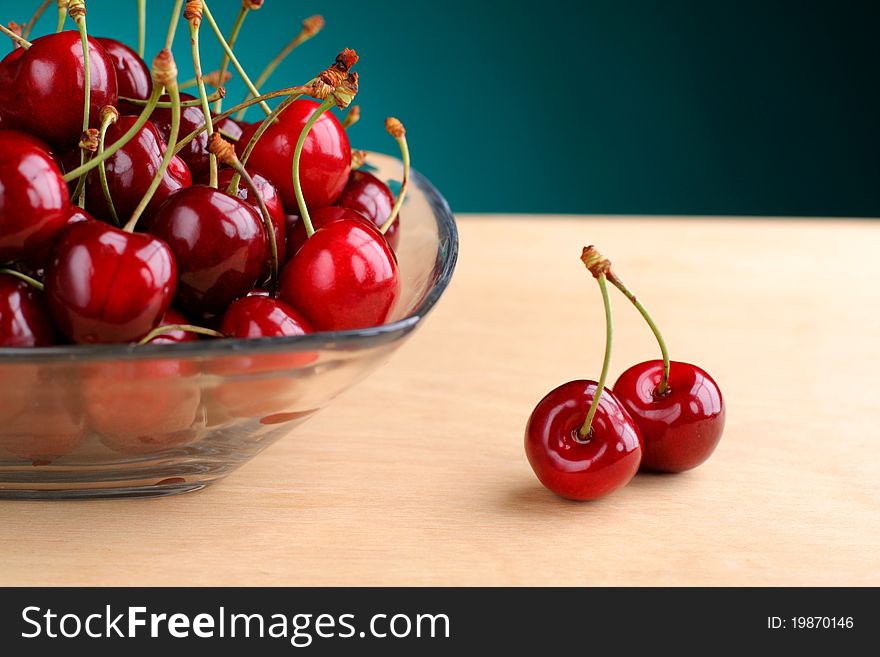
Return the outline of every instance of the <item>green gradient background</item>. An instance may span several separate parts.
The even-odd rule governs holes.
[[[266,0],[264,8],[249,17],[237,50],[254,78],[279,48],[297,32],[301,18],[319,12],[328,19],[324,33],[298,50],[269,81],[272,88],[303,82],[327,65],[341,47],[352,46],[360,52],[362,122],[351,131],[354,146],[395,152],[396,145],[384,134],[383,117],[394,113],[407,123],[415,166],[434,180],[457,211],[512,212],[749,214],[880,216],[880,107],[877,40],[880,33],[880,2],[598,0],[582,3],[561,0],[489,2],[404,2],[396,0]],[[90,32],[136,43],[135,0],[88,0]],[[163,43],[172,0],[149,0],[148,59]],[[25,21],[38,2],[1,1],[3,20]],[[210,6],[226,31],[240,7],[239,0],[214,0]],[[183,77],[191,77],[187,32],[182,22],[174,49]],[[217,67],[220,51],[207,33],[203,59],[206,71]],[[39,25],[38,32],[54,29],[54,7]],[[240,83],[229,83],[229,103],[243,95]]]

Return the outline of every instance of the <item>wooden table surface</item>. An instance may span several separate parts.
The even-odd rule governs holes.
[[[880,585],[880,221],[635,218],[466,217],[461,218],[461,260],[453,285],[423,329],[380,371],[222,483],[201,492],[164,499],[67,502],[0,502],[0,584],[171,585],[591,585],[599,584]],[[638,476],[628,487],[596,503],[567,503],[541,488],[523,456],[522,431],[530,411],[545,393],[566,380],[599,376],[604,328],[599,291],[577,258],[584,243],[597,243],[663,326],[674,358],[698,363],[712,373],[727,395],[727,431],[714,457],[700,469],[680,476]],[[628,366],[657,354],[651,335],[622,297],[616,297],[616,346],[611,379]]]

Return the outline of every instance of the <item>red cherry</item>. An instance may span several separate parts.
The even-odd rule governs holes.
[[[304,199],[309,209],[330,205],[337,199],[344,189],[350,173],[351,151],[347,136],[339,121],[329,112],[325,112],[318,120],[305,140],[301,160],[301,180]],[[259,171],[275,185],[279,192],[286,212],[299,213],[292,178],[292,160],[296,144],[305,125],[318,106],[316,101],[301,99],[291,104],[262,136],[247,162],[247,166]],[[258,125],[244,127],[243,134],[235,146],[240,157]]]
[[[667,392],[662,395],[656,393],[663,374],[663,360],[654,360],[635,365],[624,372],[613,386],[614,393],[640,429],[644,445],[642,468],[646,470],[676,473],[697,467],[709,458],[720,441],[725,423],[725,409],[720,389],[708,373],[695,365],[672,361]]]
[[[177,274],[174,258],[167,244],[152,235],[128,233],[97,221],[75,223],[64,230],[55,246],[46,274],[46,293],[51,313],[61,331],[74,341],[80,343],[127,342],[137,340],[147,334],[166,312],[174,296]]]
[[[201,133],[184,147],[178,155],[188,166],[194,180],[199,180],[207,176],[209,172],[209,166],[208,136],[206,131]],[[181,108],[181,120],[179,134],[181,138],[201,127],[204,123],[204,115],[200,106],[190,106]],[[167,142],[170,137],[172,117],[172,110],[168,108],[157,107],[150,117],[163,139]],[[180,97],[182,101],[195,99],[192,95],[181,93]],[[171,98],[166,94],[161,96],[161,101],[167,101]]]
[[[280,289],[282,298],[300,311],[316,329],[328,331],[372,327],[386,323],[400,293],[400,279],[396,257],[379,231],[366,221],[344,219],[329,223],[318,229],[283,270],[280,279]]]
[[[259,216],[248,203],[208,186],[195,185],[174,193],[158,211],[149,227],[150,232],[167,242],[175,256],[179,273],[176,304],[193,316],[222,313],[236,299],[245,295],[255,286],[265,259],[267,239],[263,224]]]
[[[298,226],[301,222],[301,218],[295,214],[285,214],[285,231],[287,236],[286,249],[284,253],[284,261],[287,262],[295,256],[304,242],[301,238],[298,244],[291,238],[298,229]],[[302,234],[306,234],[304,228],[300,227]]]
[[[244,131],[244,126],[249,124],[240,123],[228,117],[215,121],[214,126],[215,131],[221,132],[226,139],[235,142],[239,141]]]
[[[347,208],[357,211],[377,226],[381,228],[390,215],[395,201],[394,197],[387,185],[371,173],[361,170],[353,170],[350,175],[347,185],[340,196],[335,202],[336,206]],[[399,236],[400,216],[398,215],[384,234],[386,239],[391,247],[396,250],[399,243]]]
[[[55,345],[55,330],[45,302],[43,293],[17,277],[7,274],[0,274],[0,347],[36,347]]]
[[[43,254],[66,224],[70,209],[68,189],[57,166],[46,145],[27,135],[3,129],[0,133],[0,237],[0,262],[22,259],[36,259]]]
[[[133,50],[126,45],[114,39],[102,37],[95,37],[97,41],[103,46],[113,64],[117,77],[118,96],[123,97],[147,100],[152,93],[152,81],[149,69],[141,57]]]
[[[124,224],[132,214],[149,187],[161,163],[167,147],[154,125],[149,120],[134,137],[105,162],[108,186],[119,221]],[[192,177],[186,164],[177,156],[173,156],[159,186],[141,217],[146,225],[161,205],[174,191],[192,185]],[[86,205],[95,217],[109,222],[113,220],[100,183],[99,171],[95,169],[88,174],[86,189]],[[133,116],[121,116],[116,123],[108,127],[104,146],[110,146],[119,140],[138,119]]]
[[[602,497],[626,485],[637,472],[641,460],[642,450],[638,428],[615,397],[607,388],[603,391],[592,423],[589,438],[581,439],[579,434],[598,385],[594,381],[577,380],[559,386],[540,401],[530,417],[525,432],[525,448],[528,459],[535,473],[544,486],[560,496],[575,500],[590,500]]]
[[[275,234],[276,245],[279,259],[282,263],[285,256],[286,242],[286,220],[277,190],[274,185],[258,172],[248,171],[264,202],[272,220]],[[244,181],[239,179],[237,198],[247,202],[259,213],[259,204]],[[218,171],[218,187],[223,190],[227,189],[235,172],[229,168],[223,168]],[[266,280],[270,277],[272,260],[271,247],[267,238],[266,258],[259,280]]]
[[[260,295],[249,295],[234,302],[226,311],[220,330],[225,336],[240,338],[254,338],[277,337],[303,335],[312,332],[310,325],[304,318],[285,302]]]
[[[310,212],[310,219],[313,227],[316,231],[320,228],[334,221],[345,219],[352,221],[359,221],[371,226],[368,219],[358,212],[347,208],[335,206],[327,206]],[[291,259],[295,256],[306,242],[307,235],[304,223],[298,216],[290,215],[292,226],[288,232],[286,256]]]
[[[149,344],[153,345],[170,344],[177,344],[197,341],[200,339],[198,334],[194,332],[178,329],[174,329],[162,334],[151,340]],[[156,326],[169,325],[190,325],[191,323],[185,316],[172,308],[168,310],[160,321]]]
[[[4,125],[23,130],[62,150],[74,147],[79,141],[82,131],[84,95],[83,51],[79,33],[75,31],[66,31],[34,39],[32,46],[20,54],[17,48],[0,63],[0,110]],[[90,125],[98,128],[100,109],[106,105],[116,106],[118,102],[116,71],[113,62],[102,45],[97,40],[89,37],[90,88]]]

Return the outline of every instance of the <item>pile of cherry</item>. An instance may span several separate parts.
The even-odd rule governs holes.
[[[356,53],[345,49],[330,67],[305,84],[262,96],[249,80],[251,99],[221,113],[222,86],[208,96],[200,66],[198,31],[203,20],[214,21],[201,1],[176,2],[177,21],[190,28],[198,96],[180,94],[176,64],[168,47],[155,58],[150,70],[136,51],[113,39],[88,37],[83,0],[65,3],[77,28],[27,40],[14,35],[15,47],[0,63],[0,347],[39,347],[60,344],[173,342],[205,336],[247,338],[275,337],[376,326],[387,322],[401,290],[397,259],[399,215],[409,171],[403,126],[391,118],[387,127],[400,145],[407,165],[398,199],[383,182],[354,163],[346,129],[356,118],[356,105],[343,125],[328,109],[348,107],[357,91]],[[267,118],[252,124],[232,117],[252,105],[262,107]],[[215,82],[221,85],[231,61],[244,76],[227,42],[219,38],[227,53]],[[296,45],[321,28],[313,16]],[[267,97],[281,98],[280,111],[268,108]],[[245,0],[243,13],[263,3]]]
[[[679,473],[699,466],[711,456],[721,439],[725,421],[725,407],[720,389],[709,374],[695,365],[670,360],[666,344],[656,324],[641,302],[612,270],[610,261],[591,246],[584,248],[581,259],[598,283],[604,303],[606,330],[605,356],[599,381],[577,380],[559,386],[541,400],[530,416],[525,432],[526,455],[537,477],[547,488],[561,496],[575,500],[593,500],[604,496],[628,484],[639,470],[664,473]],[[606,385],[611,357],[613,325],[608,282],[618,289],[636,308],[651,329],[660,347],[662,359],[638,363],[622,373],[610,390]]]

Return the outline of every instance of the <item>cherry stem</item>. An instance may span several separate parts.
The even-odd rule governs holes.
[[[234,48],[236,42],[246,17],[250,10],[250,8],[247,2],[243,2],[242,6],[230,32],[229,38],[227,40],[230,49]],[[228,71],[229,57],[224,53],[219,70],[218,79],[222,81]],[[214,112],[219,113],[222,109],[222,99],[216,99],[214,107]]]
[[[303,86],[296,86],[283,89],[268,93],[241,103],[213,117],[216,124],[224,119],[229,118],[243,107],[253,105],[263,101],[290,95],[294,93],[305,93],[311,90],[307,87]],[[194,139],[207,129],[204,124],[178,142],[176,153],[178,153],[184,148]]]
[[[357,123],[360,119],[360,105],[352,105],[349,110],[342,124],[343,129],[347,130]]]
[[[176,75],[165,84],[166,89],[171,96],[172,108],[171,112],[172,116],[171,129],[163,159],[152,180],[150,186],[134,211],[130,219],[123,230],[130,233],[134,231],[139,219],[151,200],[162,181],[169,165],[174,155],[174,150],[179,133],[181,119],[180,100],[180,94],[176,82]]]
[[[53,0],[44,0],[34,13],[26,25],[21,36],[26,39],[30,34],[36,23],[40,18],[48,7],[52,4]]]
[[[653,333],[657,341],[660,348],[663,361],[663,373],[661,381],[655,392],[657,395],[662,396],[668,393],[669,389],[669,378],[671,366],[670,359],[666,343],[658,327],[644,306],[636,296],[624,284],[610,269],[607,274],[608,281],[627,297],[644,319]]]
[[[283,111],[304,94],[300,93],[292,94],[276,107],[271,114],[264,119],[255,131],[248,143],[242,155],[241,160],[243,166],[246,166],[249,159],[258,142],[272,124]],[[240,176],[236,171],[231,180],[228,188],[229,194],[234,194],[238,187]]]
[[[390,117],[386,123],[386,127],[399,144],[403,165],[403,177],[397,198],[389,216],[380,228],[380,232],[384,235],[390,228],[398,216],[405,199],[407,192],[411,166],[410,161],[410,155],[405,130],[400,122],[395,119],[393,124]]]
[[[138,14],[138,53],[139,57],[143,58],[145,53],[146,23],[146,0],[137,0]]]
[[[303,147],[308,136],[315,124],[326,111],[336,105],[336,98],[331,93],[313,113],[304,126],[300,134],[294,151],[292,169],[292,176],[295,194],[303,223],[307,234],[307,238],[311,237],[315,231],[303,195],[300,174],[300,163]]]
[[[56,33],[59,33],[63,31],[65,26],[67,15],[69,0],[58,0],[57,6],[58,8],[58,20],[56,29]]]
[[[283,49],[276,56],[265,68],[258,77],[255,86],[259,88],[265,85],[269,78],[277,68],[298,46],[307,41],[317,34],[323,26],[323,19],[320,20],[320,26],[315,29],[314,23],[314,19],[319,17],[313,17],[304,22],[303,27],[296,37]],[[235,120],[244,120],[248,107],[244,107],[237,116]],[[256,95],[252,92],[245,100],[247,100]]]
[[[20,46],[25,49],[31,47],[32,43],[28,41],[8,28],[4,25],[0,24],[0,31],[7,36],[11,38],[14,42]]]
[[[99,175],[102,191],[111,216],[116,226],[120,226],[120,221],[109,189],[109,185],[106,172],[106,163],[104,159],[100,159],[99,169]],[[104,152],[106,133],[110,125],[114,123],[118,120],[118,112],[106,112],[102,118],[97,155],[98,158],[102,158]],[[87,174],[80,178],[85,179]]]
[[[127,144],[130,140],[134,138],[140,130],[146,123],[152,114],[162,93],[162,85],[158,85],[154,83],[153,91],[147,105],[143,109],[140,115],[136,121],[123,136],[108,148],[104,152],[100,157],[93,158],[83,165],[69,172],[63,176],[63,180],[68,183],[77,178],[85,174],[100,165],[100,163],[111,157]]]
[[[192,51],[192,58],[201,107],[205,121],[206,130],[209,140],[214,134],[213,120],[203,78],[200,58],[199,37],[200,18],[192,17],[189,22]],[[209,153],[209,186],[216,189],[218,184],[217,158],[213,153]]]
[[[24,281],[32,287],[40,291],[44,291],[44,284],[37,280],[23,273],[13,269],[5,268],[0,268],[0,274],[10,275]]]
[[[180,331],[202,335],[222,339],[228,337],[222,333],[211,329],[193,325],[183,324],[169,324],[159,326],[153,330],[137,343],[137,346],[145,346],[160,336],[176,331]]]
[[[165,47],[166,50],[171,50],[176,33],[177,25],[180,19],[183,3],[184,0],[176,0],[172,10],[170,21],[166,36]]]
[[[88,37],[86,22],[86,12],[84,0],[72,0],[68,7],[70,15],[74,18],[79,33],[82,46],[83,58],[84,104],[82,128],[83,133],[88,130],[90,123],[91,88],[90,71],[90,63]],[[85,175],[79,183],[84,187],[79,201],[80,207],[84,207],[85,196],[84,191]],[[86,163],[86,150],[81,150],[80,167]]]
[[[610,365],[613,335],[613,325],[610,296],[608,290],[605,274],[600,274],[596,278],[602,294],[606,321],[606,333],[605,352],[601,374],[590,406],[584,423],[579,432],[580,438],[587,440],[590,436],[592,423],[598,408],[606,383]]]
[[[206,2],[203,2],[203,15],[208,21],[226,55],[229,59],[253,96],[259,96],[260,94],[241,65],[228,44],[215,20],[212,15]],[[261,102],[261,107],[266,115],[271,114],[271,109],[265,102]]]
[[[149,103],[149,99],[142,99],[120,96],[119,99],[122,102],[141,107],[145,106]],[[180,108],[197,107],[201,105],[201,98],[186,100],[181,100]],[[220,88],[208,96],[209,103],[225,95],[225,89]],[[156,105],[157,108],[170,109],[172,105],[170,101],[159,101]],[[193,80],[189,86],[196,86],[197,83]],[[183,89],[182,85],[178,85],[179,90]]]

